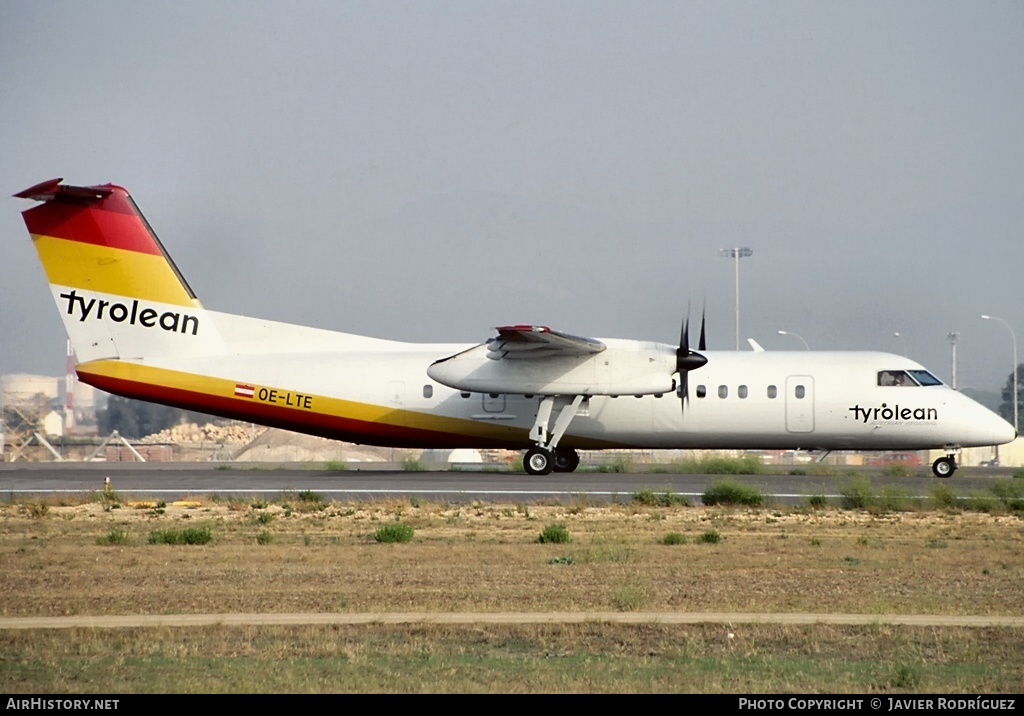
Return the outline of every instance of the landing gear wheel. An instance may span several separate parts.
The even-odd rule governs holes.
[[[957,466],[954,458],[950,457],[944,457],[936,460],[931,467],[936,477],[943,478],[947,478],[951,477],[957,468]]]
[[[550,452],[538,447],[533,447],[525,454],[523,462],[525,471],[529,474],[534,475],[547,475],[553,471],[555,464],[555,460]]]
[[[554,472],[567,473],[574,472],[580,463],[580,458],[578,454],[575,450],[566,448],[556,448],[554,452]]]

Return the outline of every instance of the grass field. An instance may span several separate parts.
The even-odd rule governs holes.
[[[77,505],[56,500],[0,504],[0,616],[303,612],[781,612],[1024,615],[1024,521],[1012,510],[872,504],[869,509],[692,507],[670,500],[623,499],[622,504],[443,504],[404,500],[335,504],[301,492],[271,502],[194,500],[182,505],[132,504],[115,494]],[[560,625],[352,625],[0,631],[0,688],[10,692],[470,692],[483,691],[662,692],[1019,692],[1024,681],[1024,629],[953,627],[615,624],[587,623]],[[382,527],[399,523],[412,529],[410,542],[378,542]],[[569,541],[540,541],[551,525],[562,525]]]

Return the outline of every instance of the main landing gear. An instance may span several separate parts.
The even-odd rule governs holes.
[[[941,478],[947,478],[951,477],[958,467],[956,458],[960,450],[958,446],[947,446],[945,448],[947,452],[946,456],[935,460],[932,466],[932,470],[935,476]]]
[[[558,443],[586,397],[580,395],[572,398],[571,403],[567,397],[555,396],[545,396],[540,402],[536,419],[529,436],[535,443],[534,447],[530,448],[524,457],[523,463],[525,471],[532,475],[545,475],[553,472],[572,472],[578,467],[580,460],[578,453],[574,449],[558,447]],[[556,402],[560,403],[559,412],[553,430],[549,433],[548,424]]]
[[[578,467],[580,460],[578,453],[574,450],[569,448],[556,448],[553,452],[536,446],[528,450],[524,458],[524,466],[526,473],[534,475],[544,475],[554,472],[572,472]]]

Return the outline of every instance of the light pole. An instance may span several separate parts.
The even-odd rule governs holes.
[[[1010,332],[1013,342],[1013,392],[1012,399],[1014,418],[1014,427],[1019,433],[1018,426],[1018,370],[1017,343],[1015,333],[1009,323],[1003,319],[998,317],[987,315],[982,315],[981,318],[985,320],[995,320],[1004,324]]]
[[[960,337],[960,332],[950,332],[947,336],[951,343],[951,365],[952,387],[955,391],[957,387],[957,368],[956,347]]]
[[[906,344],[905,339],[900,332],[894,332],[894,337],[898,339],[902,339],[902,343],[903,347],[902,354],[905,358],[907,354],[906,351]]]
[[[802,337],[800,335],[782,330],[776,331],[780,335],[786,335],[795,337],[802,341],[806,349],[809,350],[809,346],[806,340]]]
[[[748,247],[738,247],[729,249],[724,248],[720,249],[719,254],[721,257],[735,258],[735,312],[736,350],[739,350],[740,331],[739,327],[740,323],[739,296],[739,262],[740,258],[752,256],[752,249]]]

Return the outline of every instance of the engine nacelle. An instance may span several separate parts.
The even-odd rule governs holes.
[[[535,359],[523,357],[495,360],[487,345],[483,344],[435,363],[427,369],[428,376],[440,383],[458,390],[471,392],[540,395],[642,395],[667,393],[674,389],[675,348],[657,343],[625,340],[601,339],[608,347],[603,352],[580,355],[540,355]]]

